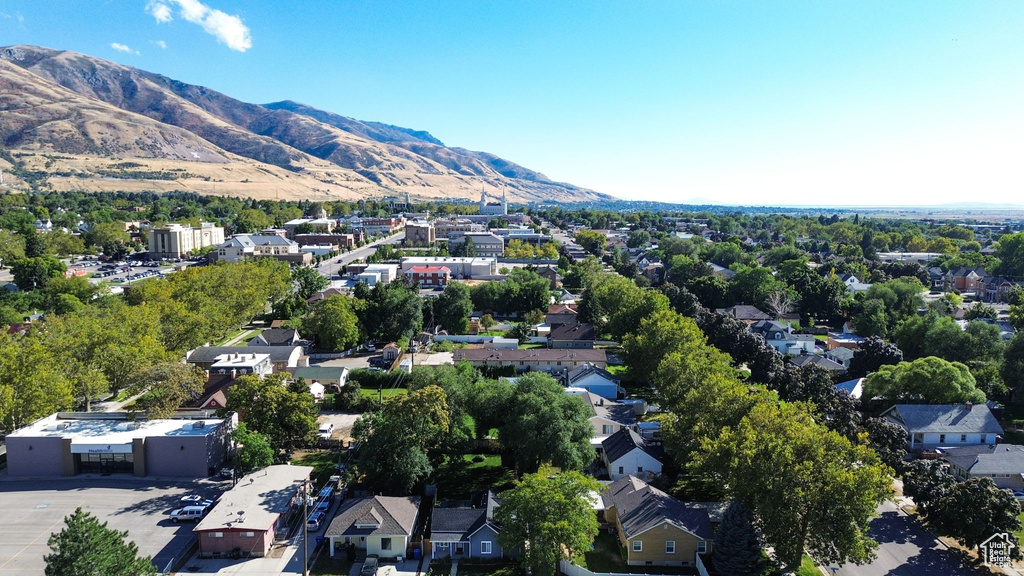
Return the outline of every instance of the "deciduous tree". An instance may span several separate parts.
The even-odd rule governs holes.
[[[864,386],[864,395],[868,397],[882,396],[891,404],[905,402],[931,404],[942,404],[972,402],[983,403],[986,399],[984,393],[976,388],[975,379],[966,365],[956,362],[951,362],[935,357],[927,357],[908,362],[902,362],[896,365],[885,365],[867,377]]]

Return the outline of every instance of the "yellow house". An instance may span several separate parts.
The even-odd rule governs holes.
[[[712,536],[711,522],[706,509],[688,505],[651,486],[634,476],[627,476],[611,484],[602,494],[605,507],[604,520],[615,527],[620,545],[626,549],[626,563],[630,565],[690,566],[696,564],[696,556],[710,551]]]

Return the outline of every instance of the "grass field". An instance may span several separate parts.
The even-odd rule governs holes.
[[[394,396],[408,393],[408,389],[404,388],[387,388],[382,390],[381,397],[385,399]],[[379,396],[377,389],[361,388],[360,393],[363,397],[372,399],[373,400],[377,400]]]
[[[433,483],[437,484],[439,491],[439,500],[467,500],[475,493],[492,488],[498,491],[511,487],[513,479],[512,471],[501,466],[501,456],[488,454],[464,454],[461,461],[447,462],[435,471]],[[472,461],[477,455],[484,459],[479,462]]]

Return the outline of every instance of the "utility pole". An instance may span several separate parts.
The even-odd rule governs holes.
[[[303,531],[303,576],[309,576],[308,567],[308,553],[307,549],[308,529],[308,481],[303,483],[302,489],[303,497],[303,515],[302,519]]]

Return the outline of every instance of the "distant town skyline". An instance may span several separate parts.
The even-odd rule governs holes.
[[[827,206],[930,206],[961,203],[1024,204],[1020,154],[1024,122],[1024,53],[1018,36],[1024,22],[1024,3],[1004,1],[981,4],[938,1],[832,3],[692,2],[413,2],[296,1],[285,4],[263,0],[0,0],[0,45],[31,44],[85,53],[214,89],[244,101],[262,103],[290,99],[348,116],[428,131],[448,145],[489,152],[560,180],[625,199],[683,203],[703,200],[726,205]]]

